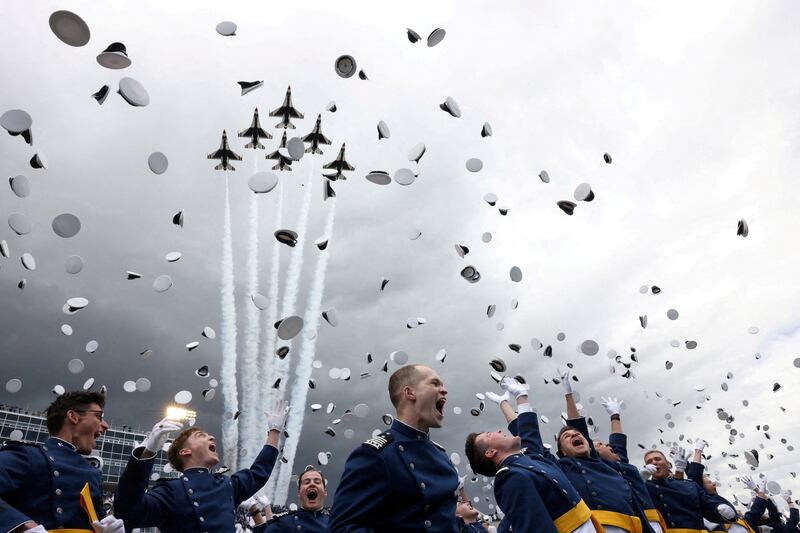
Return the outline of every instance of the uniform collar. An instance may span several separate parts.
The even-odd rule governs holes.
[[[183,474],[187,476],[194,476],[209,473],[210,475],[211,469],[204,467],[194,467],[183,470]]]
[[[76,448],[73,444],[55,436],[48,437],[47,443],[52,446],[56,446],[69,449],[76,452]]]
[[[423,432],[397,419],[392,422],[392,429],[409,438],[416,439],[422,439],[429,440],[429,435],[427,432]]]

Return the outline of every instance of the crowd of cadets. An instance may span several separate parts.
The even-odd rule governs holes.
[[[297,477],[298,510],[275,513],[265,497],[255,495],[268,480],[279,454],[278,447],[288,411],[285,402],[277,402],[266,415],[267,440],[252,465],[229,476],[215,471],[219,463],[215,438],[199,427],[184,428],[180,421],[165,419],[156,424],[143,443],[133,450],[114,497],[114,517],[104,511],[101,473],[85,459],[108,426],[103,417],[105,396],[92,392],[69,392],[58,397],[46,411],[49,439],[43,444],[9,441],[0,450],[0,532],[122,533],[139,528],[158,527],[162,533],[232,533],[243,529],[236,516],[248,516],[248,527],[259,533],[300,532],[368,533],[393,532],[483,532],[493,529],[471,503],[456,469],[443,448],[430,439],[429,430],[442,427],[447,390],[440,376],[430,367],[409,364],[391,375],[388,390],[396,415],[389,429],[358,446],[348,457],[330,512],[325,506],[328,482],[319,470],[309,467]],[[543,442],[526,383],[507,377],[500,382],[503,393],[486,393],[506,417],[508,431],[470,433],[465,442],[465,453],[475,474],[493,477],[495,498],[504,515],[497,532],[590,533],[704,533],[714,531],[737,533],[795,533],[800,519],[790,494],[783,494],[791,512],[786,520],[766,492],[766,479],[743,478],[744,485],[755,493],[750,509],[741,517],[704,472],[702,452],[707,442],[695,438],[693,456],[680,448],[670,450],[671,462],[659,449],[646,452],[643,471],[630,463],[621,417],[622,400],[603,398],[603,404],[611,419],[608,441],[593,440],[573,398],[569,374],[563,374],[568,422],[558,433],[555,456]],[[156,455],[171,441],[166,455],[180,477],[161,480],[148,490]]]

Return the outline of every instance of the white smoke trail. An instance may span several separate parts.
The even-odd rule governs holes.
[[[316,335],[310,339],[306,334],[310,332],[316,333],[319,322],[329,256],[329,249],[319,252],[314,276],[307,306],[304,317],[304,334],[295,371],[295,381],[290,400],[290,409],[287,422],[287,432],[289,436],[284,443],[283,456],[288,462],[281,465],[275,495],[275,503],[284,504],[287,498],[295,455],[301,434],[303,424],[310,378],[315,355]],[[332,235],[336,209],[336,199],[331,197],[331,205],[326,220],[324,234],[326,238],[330,239]]]
[[[298,235],[297,243],[292,253],[289,265],[279,319],[285,318],[295,313],[295,308],[299,290],[299,283],[303,265],[305,243],[311,200],[313,165],[309,168],[309,176],[302,202],[296,231]],[[282,399],[284,395],[283,390],[287,385],[291,356],[291,352],[282,360],[273,357],[274,376],[272,381],[262,385],[270,392],[268,397],[269,401],[276,399]],[[273,498],[279,472],[276,470],[284,464],[278,463],[269,479],[266,490],[268,497]],[[281,389],[273,389],[272,386],[277,379],[281,379]],[[274,353],[274,346],[271,352]]]
[[[273,242],[271,270],[268,295],[269,307],[265,323],[266,339],[262,344],[262,350],[259,365],[260,382],[259,387],[259,399],[260,411],[266,411],[271,394],[271,386],[274,381],[274,368],[273,363],[275,346],[277,338],[277,331],[273,326],[277,319],[279,299],[279,280],[281,243],[276,238]],[[283,201],[283,187],[279,184],[276,191],[278,195],[278,203],[275,216],[275,230],[280,229],[282,221]]]
[[[248,464],[257,456],[263,444],[259,441],[262,434],[263,418],[260,414],[259,404],[258,355],[260,332],[259,309],[250,301],[246,301],[246,315],[245,344],[241,369],[242,392],[241,396],[242,412],[239,420],[240,424],[239,463],[243,465]],[[249,245],[247,267],[247,291],[250,298],[259,292],[258,268],[259,244],[258,228],[259,222],[259,199],[255,193],[250,193],[249,234]],[[258,172],[258,157],[256,152],[254,172]]]
[[[225,203],[223,237],[223,250],[221,266],[221,339],[222,353],[221,376],[224,408],[226,413],[235,414],[238,410],[237,383],[236,379],[237,337],[236,314],[231,221],[230,212],[229,183],[226,175],[225,184]],[[223,420],[222,430],[223,456],[226,465],[235,470],[237,466],[238,422],[232,418]]]

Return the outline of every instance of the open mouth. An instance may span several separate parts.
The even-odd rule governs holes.
[[[307,497],[309,501],[311,501],[315,500],[318,496],[318,492],[314,489],[309,489],[307,493]]]
[[[571,440],[571,445],[576,448],[579,448],[584,446],[584,444],[583,439],[576,437]]]
[[[102,434],[101,432],[98,432],[94,433],[94,439],[97,440]]]
[[[436,410],[440,416],[444,416],[444,407],[446,403],[446,398],[441,398],[436,402],[435,406]]]
[[[216,453],[216,445],[212,443],[213,444],[210,444],[208,448],[210,452],[215,453]]]

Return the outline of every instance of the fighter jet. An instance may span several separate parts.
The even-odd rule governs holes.
[[[235,170],[235,167],[229,164],[229,160],[241,161],[242,157],[231,150],[228,145],[226,130],[224,130],[222,136],[220,148],[214,152],[207,155],[208,159],[217,159],[222,161],[219,165],[215,166],[215,170]]]
[[[275,126],[276,128],[295,129],[295,127],[290,120],[292,118],[303,119],[304,115],[295,109],[292,104],[291,97],[291,89],[290,85],[287,89],[286,95],[282,106],[277,109],[270,112],[270,116],[277,117],[281,117],[281,121]]]
[[[249,128],[243,131],[239,132],[238,136],[241,138],[250,138],[252,141],[245,145],[245,148],[264,149],[266,148],[260,143],[260,139],[272,139],[272,135],[261,128],[257,107],[255,109],[252,122]]]
[[[329,174],[323,174],[323,176],[332,181],[339,179],[344,180],[348,179],[343,175],[343,171],[351,171],[355,170],[355,167],[348,163],[345,159],[345,146],[344,142],[337,157],[332,161],[324,165],[322,169],[332,169],[336,172]]]
[[[285,130],[280,143],[279,149],[274,151],[266,156],[266,159],[274,160],[278,161],[276,165],[271,168],[274,170],[285,170],[290,171],[292,170],[291,166],[292,160],[290,156],[285,151],[282,155],[281,149],[286,149],[287,143],[287,134]]]
[[[321,144],[326,145],[330,145],[331,141],[321,133],[321,114],[316,118],[316,123],[311,133],[310,133],[302,138],[303,141],[311,144],[307,149],[306,147],[305,153],[321,154],[323,153],[319,146]]]

